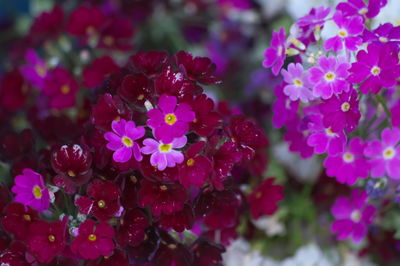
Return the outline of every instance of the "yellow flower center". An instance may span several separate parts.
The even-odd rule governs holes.
[[[303,84],[301,80],[297,79],[295,79],[294,82],[295,85],[299,87],[303,86]]]
[[[46,74],[46,70],[43,66],[39,65],[36,65],[35,69],[37,73],[40,77],[44,77]]]
[[[100,208],[104,208],[106,204],[104,200],[99,200],[98,203],[98,207]]]
[[[341,29],[340,31],[339,29],[338,35],[341,37],[346,37],[347,36],[347,32],[343,29]]]
[[[123,144],[127,147],[132,147],[133,145],[133,141],[128,137],[124,136],[122,139]]]
[[[379,67],[375,66],[371,69],[371,73],[376,76],[377,75],[379,75],[381,71],[381,69]]]
[[[327,135],[332,137],[333,136],[337,135],[332,131],[332,129],[330,127],[325,130]]]
[[[325,79],[328,81],[333,81],[335,78],[335,74],[331,73],[333,72],[329,72],[325,75]]]
[[[144,95],[142,94],[141,94],[136,98],[141,101],[142,100],[144,99]]]
[[[176,114],[171,113],[169,115],[168,113],[165,117],[165,121],[168,125],[172,125],[176,123],[177,119],[178,118],[174,115]]]
[[[27,221],[31,221],[31,219],[30,215],[26,214],[22,216],[24,217],[23,218]]]
[[[96,241],[97,238],[95,234],[91,234],[88,236],[88,240],[92,241]]]
[[[35,185],[32,190],[32,192],[34,196],[36,199],[40,199],[42,197],[42,193],[41,188],[37,185]]]
[[[193,158],[189,158],[191,159],[188,159],[186,164],[188,165],[186,166],[192,166],[194,163],[195,162]]]
[[[364,7],[365,8],[360,9],[359,14],[361,15],[365,15],[368,11],[368,9]]]
[[[388,42],[388,38],[384,37],[379,37],[379,41],[383,43],[384,43]]]
[[[396,155],[396,151],[391,147],[386,148],[383,152],[383,155],[384,159],[391,159]]]
[[[60,90],[61,90],[61,93],[65,95],[69,93],[70,91],[70,87],[67,85],[63,85]]]
[[[109,36],[105,36],[103,39],[104,44],[107,46],[112,46],[113,42],[114,44],[114,39],[113,37],[108,35]]]
[[[50,242],[55,242],[56,239],[54,235],[50,235],[49,234],[48,239]]]
[[[354,157],[353,154],[347,152],[343,154],[343,161],[347,163],[350,163],[354,161]]]
[[[170,144],[163,144],[159,145],[159,151],[164,152],[169,152],[171,149],[172,145]]]
[[[115,121],[119,122],[121,119],[121,117],[120,116],[116,116],[114,119],[114,121]]]
[[[342,102],[341,108],[342,112],[346,112],[349,111],[351,106],[350,105],[348,102],[344,102],[343,104]]]
[[[74,177],[77,175],[73,172],[75,171],[69,170],[68,170],[67,174],[69,175],[67,176]]]
[[[351,215],[351,219],[355,222],[359,222],[361,220],[361,216],[362,216],[360,211],[356,210],[352,212]]]
[[[178,247],[174,244],[170,244],[169,243],[168,248],[172,249],[176,249]]]
[[[161,190],[165,191],[169,188],[165,185],[161,185],[160,188]]]

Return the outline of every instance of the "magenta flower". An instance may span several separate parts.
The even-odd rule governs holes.
[[[126,121],[124,118],[119,121],[112,121],[112,128],[114,132],[108,132],[104,134],[104,138],[109,141],[106,147],[111,150],[114,151],[113,156],[114,161],[123,163],[129,161],[133,153],[134,158],[138,161],[142,161],[142,156],[140,150],[140,146],[134,141],[143,137],[145,133],[144,127],[138,126],[137,128],[133,121]]]
[[[273,114],[272,120],[274,129],[275,128],[280,128],[283,126],[294,117],[296,117],[299,105],[299,101],[292,101],[285,95],[283,91],[285,84],[285,83],[275,86],[274,93],[276,97],[276,98],[273,104],[272,110],[273,110],[272,114]]]
[[[338,197],[332,207],[331,211],[336,220],[332,223],[331,228],[332,232],[337,235],[337,240],[343,240],[348,238],[352,238],[354,242],[359,242],[366,236],[367,232],[367,226],[371,224],[376,210],[374,206],[367,204],[367,198],[368,196],[366,192],[357,189],[352,191],[351,198],[343,197]]]
[[[50,197],[49,192],[45,185],[42,175],[28,168],[25,168],[22,175],[16,176],[14,180],[15,184],[12,188],[12,192],[16,194],[14,201],[30,206],[35,209],[39,211],[48,210],[50,203]]]
[[[323,124],[322,120],[323,116],[320,114],[314,114],[310,116],[311,123],[309,122],[308,126],[310,133],[307,139],[307,144],[314,148],[314,153],[321,154],[327,152],[331,155],[336,155],[344,151],[344,147],[347,139],[343,131],[337,133],[333,132],[330,128],[326,128]]]
[[[333,17],[334,22],[335,22],[339,29],[338,30],[337,35],[333,37],[326,40],[324,47],[327,50],[332,50],[336,53],[344,48],[348,50],[355,51],[362,43],[362,39],[358,36],[363,32],[364,28],[363,19],[359,16],[348,18],[343,16],[342,12],[336,12]]]
[[[293,117],[293,119],[287,121],[287,129],[284,135],[284,140],[289,143],[289,150],[292,152],[298,152],[303,159],[310,158],[313,154],[313,148],[307,144],[307,140],[309,132],[304,122],[298,117]]]
[[[382,43],[393,42],[394,45],[398,45],[400,42],[400,26],[395,27],[394,25],[390,23],[386,23],[371,31],[365,30],[363,34],[364,43],[365,42],[378,42]]]
[[[308,76],[304,73],[302,64],[296,63],[290,63],[287,71],[283,69],[281,72],[285,82],[288,83],[283,90],[285,95],[289,96],[290,100],[295,101],[299,99],[303,102],[307,103],[314,98],[311,89],[311,85],[308,79]]]
[[[28,81],[34,86],[40,89],[44,89],[44,81],[48,74],[48,69],[46,64],[44,60],[41,59],[33,49],[29,49],[26,53],[25,55],[25,59],[27,63],[27,64],[22,66],[21,69],[20,69],[25,79]]]
[[[364,158],[364,154],[363,154],[365,146],[361,138],[357,138],[352,139],[349,144],[345,151],[336,155],[330,155],[326,158],[324,162],[324,166],[327,170],[326,171],[327,176],[335,177],[339,183],[351,185],[355,184],[358,178],[367,178],[369,173],[369,165],[368,161]]]
[[[308,15],[306,15],[298,19],[296,23],[298,26],[303,27],[309,26],[313,29],[318,26],[322,26],[325,22],[325,18],[329,15],[331,8],[329,7],[322,7],[324,6],[316,8],[312,8]]]
[[[346,80],[349,74],[348,69],[350,68],[350,64],[342,57],[335,58],[333,55],[328,58],[323,56],[318,59],[318,66],[312,67],[309,71],[310,74],[309,79],[314,85],[313,93],[315,97],[322,97],[323,99],[327,99],[331,98],[334,93],[339,94],[343,92],[343,91],[347,92],[350,88],[349,84]]]
[[[362,0],[347,0],[349,1],[339,3],[336,8],[337,10],[342,12],[344,16],[355,16],[360,15],[364,16],[364,15],[368,18],[372,18],[379,14],[381,8],[385,6],[387,4],[387,0],[369,0],[368,3],[368,7],[367,4]]]
[[[358,94],[356,90],[352,89],[348,92],[344,92],[338,96],[334,96],[320,104],[319,106],[321,113],[323,116],[323,122],[324,126],[328,128],[330,127],[333,132],[339,132],[344,129],[348,132],[352,132],[357,126],[361,116],[359,109],[359,102],[357,99]]]
[[[369,142],[364,152],[365,156],[370,157],[371,173],[371,177],[381,177],[386,174],[390,177],[394,179],[400,179],[400,146],[397,145],[400,139],[400,129],[396,128],[391,129],[385,128],[381,134],[381,141],[375,140]]]
[[[181,152],[173,149],[181,148],[185,146],[187,142],[186,136],[181,136],[183,137],[173,139],[173,141],[169,143],[164,143],[164,142],[149,138],[145,139],[143,142],[144,148],[143,146],[141,150],[143,154],[151,154],[150,161],[151,165],[157,167],[158,171],[163,171],[167,167],[175,167],[176,164],[181,164],[184,160],[184,156]]]
[[[390,44],[384,43],[373,43],[368,46],[368,52],[361,50],[357,55],[357,62],[353,63],[350,70],[351,74],[348,79],[352,83],[358,83],[362,82],[360,86],[360,91],[366,95],[371,89],[373,93],[377,94],[383,86],[387,88],[394,86],[398,77],[400,77],[400,68],[398,54],[397,50],[393,48]]]
[[[151,109],[148,113],[149,119],[146,124],[155,130],[153,131],[155,138],[160,140],[164,143],[170,143],[175,138],[179,138],[183,136],[189,129],[189,123],[194,121],[195,117],[195,114],[189,104],[183,103],[177,104],[177,98],[173,96],[162,95],[159,100],[158,104],[158,108]]]
[[[271,41],[270,44],[271,47],[267,48],[264,54],[264,58],[263,65],[266,68],[272,67],[272,72],[275,76],[279,73],[281,68],[282,68],[284,61],[286,57],[286,43],[285,32],[283,27],[281,27],[279,32],[273,31],[273,36]]]

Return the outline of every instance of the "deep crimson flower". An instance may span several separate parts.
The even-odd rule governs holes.
[[[105,256],[100,259],[100,261],[89,261],[87,264],[87,266],[125,266],[129,265],[128,259],[127,258],[125,252],[124,252],[120,250],[116,249],[113,254],[112,256]]]
[[[187,247],[182,244],[175,241],[167,232],[161,231],[160,234],[162,240],[158,249],[154,257],[152,262],[154,265],[165,266],[172,266],[170,265],[179,266],[188,266],[193,265],[193,256],[191,252],[187,248]]]
[[[76,104],[76,94],[79,89],[79,86],[77,82],[67,69],[61,67],[57,67],[49,73],[45,81],[43,91],[50,99],[50,107],[58,109],[62,109],[72,107]]]
[[[119,90],[119,94],[122,98],[130,103],[135,104],[139,106],[143,106],[144,102],[147,100],[151,100],[151,98],[154,93],[154,86],[151,80],[146,77],[145,75],[141,74],[134,74],[132,75],[128,75],[124,77],[123,81]]]
[[[45,41],[55,39],[62,31],[64,27],[64,12],[60,6],[55,6],[52,10],[41,13],[34,21],[30,29],[29,33],[29,37],[34,45],[39,45]]]
[[[98,47],[109,49],[128,50],[132,48],[131,41],[134,34],[134,30],[133,25],[130,19],[121,17],[112,17],[107,20],[100,32],[100,35],[98,43]]]
[[[84,184],[88,182],[91,177],[92,173],[91,165],[92,163],[92,158],[91,154],[88,149],[77,144],[71,145],[64,145],[60,147],[56,147],[52,149],[51,156],[51,164],[53,169],[62,180],[69,186],[79,186]]]
[[[0,253],[0,265],[25,266],[29,266],[33,264],[27,262],[26,256],[26,248],[24,243],[19,241],[15,241],[10,244],[8,248]]]
[[[171,214],[175,212],[183,209],[187,196],[186,192],[180,185],[176,184],[165,184],[152,182],[148,180],[143,179],[141,183],[141,187],[139,191],[138,200],[139,206],[144,207],[149,206],[153,215],[158,216],[162,214]]]
[[[160,237],[158,231],[155,227],[151,227],[145,231],[147,239],[137,246],[128,246],[126,247],[129,263],[135,265],[139,264],[140,265],[150,263],[154,256],[154,255],[158,248],[160,243]]]
[[[105,223],[100,223],[96,224],[94,220],[87,220],[79,226],[79,232],[78,236],[74,239],[71,245],[71,251],[85,259],[96,259],[100,256],[110,256],[114,249],[114,243],[112,239],[115,233],[113,227]]]
[[[194,262],[194,266],[219,266],[223,264],[223,260],[222,255],[225,251],[225,249],[223,245],[218,244],[207,241],[203,239],[200,239],[193,244],[192,251],[195,258]]]
[[[86,191],[90,199],[82,196],[76,199],[75,202],[79,209],[79,212],[88,215],[92,215],[101,221],[107,221],[114,217],[119,211],[121,206],[119,202],[120,194],[119,188],[115,183],[111,182],[104,182],[100,180],[95,180],[89,184]]]
[[[43,263],[47,263],[51,261],[58,254],[62,252],[65,246],[65,233],[67,228],[66,225],[67,220],[65,219],[62,221],[58,221],[50,223],[43,221],[38,221],[31,224],[29,230],[29,234],[27,242],[29,252],[35,256],[39,262]]]
[[[178,67],[183,71],[190,80],[196,81],[200,83],[208,85],[209,84],[214,84],[219,83],[217,79],[214,75],[215,69],[216,71],[216,66],[209,58],[205,57],[193,57],[191,54],[184,51],[179,51],[175,56],[177,63]]]
[[[107,131],[111,131],[111,124],[114,120],[118,121],[123,118],[128,121],[132,120],[132,110],[123,102],[119,96],[113,96],[110,94],[106,93],[98,99],[97,104],[93,107],[92,120],[93,124],[97,127],[103,130]]]
[[[178,97],[179,100],[187,102],[191,102],[194,96],[198,95],[202,93],[202,88],[184,77],[183,73],[179,71],[175,72],[173,71],[172,67],[168,66],[169,67],[164,68],[161,74],[156,78],[154,82],[156,91],[159,95],[165,94]]]
[[[210,177],[212,173],[212,166],[211,162],[209,158],[203,155],[198,155],[204,148],[206,142],[197,142],[189,147],[185,155],[185,159],[183,163],[179,165],[179,181],[187,190],[192,186],[201,188],[204,184]]]
[[[118,66],[114,61],[112,57],[108,56],[104,56],[95,59],[88,65],[84,68],[83,73],[83,83],[86,87],[90,88],[94,88],[98,86],[102,83],[104,79],[113,73],[118,72],[120,68]]]
[[[127,245],[136,246],[143,242],[147,237],[145,230],[149,226],[149,222],[146,214],[140,209],[136,208],[127,212],[120,221],[120,225],[117,231],[117,236],[116,238],[119,245],[123,247]]]
[[[221,117],[218,113],[214,111],[214,101],[209,98],[205,94],[201,94],[194,100],[192,104],[192,108],[195,113],[195,118],[192,124],[193,129],[198,135],[202,136],[207,137],[211,135],[215,128],[219,126],[221,122]]]
[[[16,111],[22,108],[26,103],[27,99],[27,95],[30,89],[30,87],[25,83],[24,79],[19,70],[15,69],[7,73],[1,78],[0,83],[0,105],[9,111]]]
[[[148,51],[146,52],[140,51],[129,58],[130,63],[135,71],[143,73],[148,76],[153,76],[160,73],[167,65],[169,56],[167,52],[163,51]]]
[[[278,208],[277,203],[283,199],[283,187],[279,185],[272,185],[276,178],[269,178],[264,180],[262,184],[255,188],[252,193],[248,196],[248,200],[250,205],[252,215],[256,220],[262,215],[270,215],[274,213]]]
[[[69,18],[67,27],[67,31],[72,35],[79,37],[89,38],[92,37],[92,39],[96,35],[106,19],[103,13],[100,8],[94,7],[84,6],[80,6],[72,12]]]
[[[268,143],[267,137],[262,129],[257,125],[243,116],[235,116],[231,121],[229,129],[231,134],[231,140],[238,145],[239,149],[248,161],[254,156],[254,150],[259,148],[263,148],[267,147]]]
[[[4,230],[14,235],[18,239],[25,240],[29,235],[29,227],[32,222],[39,220],[38,213],[33,209],[28,206],[24,206],[23,204],[17,203],[12,203],[6,207],[4,211],[4,216],[1,221]]]
[[[171,228],[178,232],[182,232],[186,229],[188,230],[192,228],[194,221],[194,216],[193,211],[191,206],[187,204],[186,203],[184,207],[182,210],[169,215],[162,215],[158,221],[158,226],[163,229],[168,230]]]

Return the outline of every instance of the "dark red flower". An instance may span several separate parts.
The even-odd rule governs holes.
[[[111,131],[111,124],[113,120],[117,120],[124,119],[128,121],[132,119],[132,110],[123,102],[119,96],[113,96],[110,94],[106,93],[98,99],[97,104],[93,107],[92,120],[93,124],[100,129],[107,131]]]
[[[218,241],[225,246],[229,246],[232,242],[234,240],[238,237],[238,233],[236,229],[236,228],[238,224],[235,224],[234,226],[221,229],[212,229],[204,233],[205,236],[211,241]]]
[[[26,252],[26,248],[24,243],[19,241],[15,241],[11,243],[10,247],[0,253],[0,265],[25,266],[29,266],[33,264],[27,262],[27,260],[25,256]]]
[[[187,230],[191,229],[194,223],[194,216],[193,211],[191,206],[187,204],[186,203],[184,207],[182,210],[169,215],[163,215],[159,218],[158,222],[158,226],[166,230],[173,229],[178,232],[183,232],[186,228]]]
[[[22,108],[26,103],[27,97],[30,87],[25,83],[24,79],[19,70],[16,69],[9,72],[6,72],[4,76],[0,79],[0,105],[9,111],[16,111]]]
[[[60,147],[56,147],[52,149],[51,156],[51,164],[53,169],[64,182],[69,186],[79,186],[84,184],[88,182],[91,177],[92,173],[91,165],[92,163],[92,158],[91,154],[88,149],[77,144],[71,145],[64,145]]]
[[[162,214],[171,214],[178,211],[182,210],[187,199],[187,195],[185,190],[181,186],[177,184],[165,184],[156,182],[152,182],[148,180],[143,179],[141,183],[141,187],[139,191],[138,199],[138,203],[140,207],[145,207],[149,206],[153,215],[158,216]]]
[[[55,39],[61,33],[64,28],[64,13],[61,7],[55,6],[52,10],[41,13],[34,21],[30,29],[29,33],[29,37],[34,45],[39,45],[48,40]]]
[[[6,207],[4,211],[4,216],[1,221],[4,230],[14,235],[18,239],[25,240],[29,235],[29,227],[32,222],[39,220],[38,213],[34,210],[28,206],[24,206],[23,204],[17,203],[12,203]]]
[[[146,75],[151,77],[155,75],[160,73],[168,63],[169,56],[167,52],[163,51],[149,51],[145,52],[141,51],[129,57],[129,61],[134,71],[143,73]]]
[[[127,245],[136,246],[143,242],[147,237],[145,230],[149,225],[148,219],[146,215],[141,209],[137,208],[127,212],[123,217],[120,222],[120,226],[117,231],[117,241],[120,246],[124,247]]]
[[[158,231],[153,227],[151,227],[146,230],[145,234],[146,234],[147,238],[137,246],[132,246],[128,245],[126,248],[129,261],[130,265],[141,265],[145,264],[147,266],[149,262],[153,259],[154,255],[158,248],[160,243],[160,239]]]
[[[214,111],[214,103],[212,99],[208,98],[205,94],[201,94],[200,96],[196,97],[192,104],[192,108],[195,113],[195,119],[192,125],[194,130],[198,135],[206,137],[210,136],[214,129],[220,125],[221,121],[221,117],[218,113]]]
[[[7,162],[12,161],[18,158],[28,154],[32,151],[34,143],[34,137],[31,129],[25,129],[19,133],[5,133],[0,136],[0,159]]]
[[[107,181],[108,182],[104,182],[100,180],[96,180],[88,185],[87,190],[87,195],[91,198],[87,198],[82,196],[76,199],[75,203],[78,208],[80,213],[87,215],[92,215],[101,221],[107,221],[114,217],[120,210],[121,206],[119,200],[120,196],[120,192],[118,187],[115,183]]]
[[[112,239],[114,236],[114,229],[109,225],[105,223],[100,223],[96,224],[95,221],[89,219],[84,221],[79,227],[79,232],[78,236],[74,239],[71,245],[71,249],[73,253],[80,256],[85,259],[96,259],[100,256],[111,256],[114,249],[114,243]]]
[[[105,19],[105,15],[103,13],[100,9],[96,7],[84,6],[80,6],[71,13],[68,23],[67,27],[67,31],[72,35],[79,37],[84,37],[86,38],[95,37],[101,27],[104,23]]]
[[[182,185],[187,189],[188,189],[192,186],[201,188],[204,184],[210,177],[212,173],[212,165],[210,160],[205,156],[199,154],[205,146],[205,142],[197,142],[189,147],[186,153],[185,157],[185,161],[179,165],[179,180]]]
[[[128,75],[124,78],[121,86],[119,90],[119,95],[124,99],[130,103],[132,103],[142,107],[146,100],[151,100],[154,94],[154,89],[153,82],[144,75],[142,74],[134,74],[132,75]]]
[[[29,252],[35,256],[39,262],[43,263],[47,263],[51,261],[56,256],[63,251],[66,243],[65,236],[66,228],[67,230],[66,224],[67,220],[65,219],[62,221],[58,221],[50,223],[43,221],[38,221],[31,224],[29,230],[29,234],[27,242]]]
[[[100,38],[98,42],[98,47],[109,49],[127,50],[132,49],[131,40],[134,35],[134,30],[133,25],[130,19],[121,17],[113,17],[109,18],[103,27],[100,32]]]
[[[224,253],[226,249],[222,245],[210,242],[203,239],[200,239],[193,244],[192,251],[195,257],[194,262],[194,266],[219,266],[223,265],[222,253]]]
[[[205,57],[193,57],[191,54],[184,51],[180,51],[175,55],[177,64],[186,75],[190,79],[206,85],[210,84],[214,84],[218,83],[218,79],[214,75],[215,69],[216,71],[216,66],[209,58]]]
[[[283,193],[283,187],[279,185],[272,185],[276,178],[269,178],[264,180],[262,184],[255,188],[252,193],[248,197],[248,201],[250,205],[251,209],[252,216],[257,219],[262,215],[270,215],[274,213],[278,208],[277,203],[282,200],[284,196]]]
[[[128,266],[129,264],[128,260],[125,253],[123,251],[116,249],[113,254],[112,256],[105,256],[100,259],[100,261],[90,261],[86,264],[84,265],[89,266]]]
[[[86,87],[90,88],[94,88],[100,85],[106,77],[107,77],[111,74],[119,71],[119,67],[114,61],[112,57],[108,56],[104,56],[95,59],[88,65],[84,68],[83,73],[83,83]]]
[[[166,94],[170,96],[175,96],[179,99],[186,102],[191,102],[194,96],[201,94],[203,90],[201,87],[187,79],[184,76],[181,71],[175,72],[173,71],[172,67],[168,66],[162,72],[155,80],[155,87],[156,91],[159,95]]]
[[[179,266],[189,266],[193,265],[193,254],[189,251],[187,247],[182,244],[175,241],[167,232],[161,231],[160,234],[162,240],[158,249],[153,259],[152,264],[160,266],[172,266],[170,265]]]

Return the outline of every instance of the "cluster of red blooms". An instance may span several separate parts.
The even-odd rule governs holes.
[[[43,108],[38,98],[31,97],[30,86],[18,69],[5,74],[0,85],[0,102],[5,103],[0,110],[1,131],[0,144],[0,160],[10,165],[11,183],[1,187],[0,208],[2,209],[0,243],[0,264],[17,265],[79,265],[83,261],[89,265],[221,265],[224,246],[237,236],[237,228],[241,221],[274,213],[283,195],[282,187],[274,184],[274,178],[263,180],[262,175],[265,171],[268,140],[262,129],[254,122],[236,110],[232,110],[227,102],[214,103],[201,86],[219,83],[214,75],[215,66],[208,58],[196,57],[182,51],[172,56],[165,52],[150,51],[137,53],[131,56],[125,66],[119,67],[109,55],[95,59],[84,69],[82,83],[76,86],[88,87],[80,107],[73,101],[74,115],[64,111]],[[146,126],[149,110],[158,106],[160,97],[176,98],[178,105],[189,106],[195,117],[188,125],[185,145],[176,150],[184,159],[162,170],[153,165],[147,153],[138,161],[136,155],[123,162],[116,161],[105,137],[106,133],[112,131],[113,122],[134,121],[136,125]],[[71,13],[70,22],[78,19],[79,23],[69,23],[68,32],[87,45],[98,37],[94,43],[100,47],[112,46],[116,49],[126,49],[125,40],[133,33],[117,23],[106,22],[117,18],[104,19],[97,9],[82,7]],[[18,196],[51,202],[50,207],[44,210],[38,209],[30,202],[19,201],[9,192],[14,184],[13,191]],[[24,116],[31,127],[18,133],[13,130],[13,122]],[[28,170],[43,180],[45,184],[32,184],[20,174]],[[144,139],[152,134],[148,129],[136,142],[142,144]],[[60,83],[58,94],[64,97],[66,87]],[[80,83],[70,75],[63,81],[72,79],[74,84]],[[45,38],[52,36],[58,30],[54,29]],[[33,195],[20,195],[27,190]],[[41,196],[45,193],[49,193],[47,198]],[[21,177],[18,185],[16,176]]]

